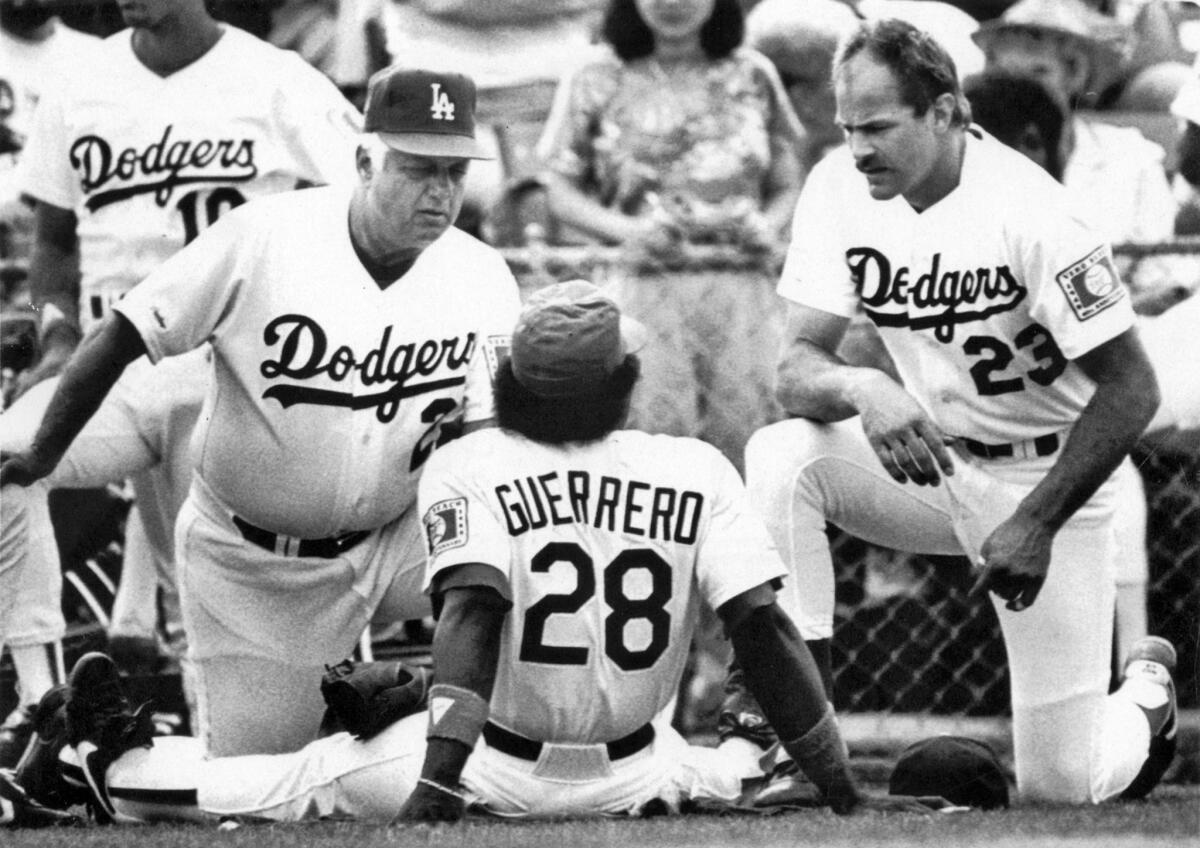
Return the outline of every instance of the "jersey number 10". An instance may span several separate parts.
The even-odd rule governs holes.
[[[207,192],[196,190],[183,195],[176,205],[183,219],[185,234],[185,244],[192,242],[199,234],[202,229],[214,224],[222,214],[245,203],[246,199],[237,189],[227,186],[222,186]],[[206,195],[202,204],[201,195]]]
[[[622,551],[603,570],[603,597],[611,612],[604,618],[604,652],[623,671],[650,669],[666,649],[669,641],[671,617],[665,606],[672,596],[671,566],[653,549],[635,548]],[[547,594],[525,611],[519,659],[523,661],[564,665],[586,665],[589,659],[589,647],[549,645],[544,642],[546,622],[554,614],[570,615],[578,612],[596,595],[597,579],[593,558],[578,544],[573,542],[554,542],[546,545],[532,559],[531,568],[534,573],[547,573],[555,563],[564,563],[574,567],[577,583],[571,592]],[[625,576],[634,569],[645,569],[650,576],[651,592],[643,598],[631,598],[626,595]],[[635,619],[649,622],[651,637],[645,648],[631,649],[625,644],[626,625]]]

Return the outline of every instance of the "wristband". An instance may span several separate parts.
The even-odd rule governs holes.
[[[489,716],[489,703],[472,690],[447,684],[436,684],[429,689],[429,709],[430,721],[426,738],[441,738],[455,740],[473,749]]]
[[[805,774],[812,781],[835,812],[847,812],[859,803],[859,795],[851,776],[847,749],[841,737],[832,705],[827,704],[825,713],[820,720],[801,737],[780,743]]]

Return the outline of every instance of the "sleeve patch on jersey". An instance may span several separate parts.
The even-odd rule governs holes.
[[[501,363],[510,354],[511,344],[511,335],[490,335],[485,338],[484,350],[489,373],[494,383]]]
[[[1100,247],[1059,273],[1056,279],[1079,321],[1088,320],[1125,297],[1125,291],[1107,247]]]
[[[423,519],[426,532],[427,546],[430,556],[436,556],[448,550],[466,545],[468,538],[467,515],[467,503],[465,498],[455,498],[436,503],[428,509]]]

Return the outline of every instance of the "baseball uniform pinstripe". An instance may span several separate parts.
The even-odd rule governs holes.
[[[1016,444],[1012,456],[958,464],[961,472],[938,488],[898,484],[884,471],[855,419],[825,426],[798,419],[760,430],[747,449],[748,485],[797,576],[790,602],[805,638],[829,638],[833,620],[832,564],[823,532],[826,519],[874,543],[924,553],[966,552],[978,559],[978,546],[1055,462],[1048,438],[1060,445],[1094,390],[1091,381],[1070,361],[1130,328],[1134,316],[1106,244],[1070,214],[1064,190],[1036,166],[974,128],[967,133],[960,184],[941,201],[917,214],[902,197],[873,201],[847,150],[837,151],[815,168],[798,205],[794,238],[779,290],[789,300],[848,317],[859,302],[878,329],[909,391],[944,433],[990,444]],[[1033,608],[1015,613],[997,603],[1012,672],[1016,769],[1023,796],[1074,801],[1102,799],[1122,790],[1141,765],[1149,740],[1137,722],[1122,727],[1107,693],[1113,605],[1113,484],[1110,479],[1056,536],[1049,577]]]

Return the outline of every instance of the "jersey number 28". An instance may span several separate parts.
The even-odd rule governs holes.
[[[665,606],[672,596],[671,566],[653,549],[635,548],[622,551],[602,571],[604,602],[611,611],[604,619],[604,652],[621,670],[630,671],[651,668],[668,646],[671,617]],[[571,592],[547,594],[525,611],[519,658],[523,661],[564,665],[585,665],[589,659],[589,647],[545,644],[545,627],[550,616],[557,614],[570,615],[578,612],[596,595],[597,575],[592,557],[576,542],[552,542],[543,547],[532,559],[531,568],[535,574],[548,572],[555,563],[564,563],[574,568],[576,579],[575,587]],[[634,569],[643,569],[649,574],[651,591],[645,597],[631,598],[626,594],[625,577]],[[650,641],[644,648],[632,649],[626,645],[626,625],[635,620],[646,620],[650,627]]]

